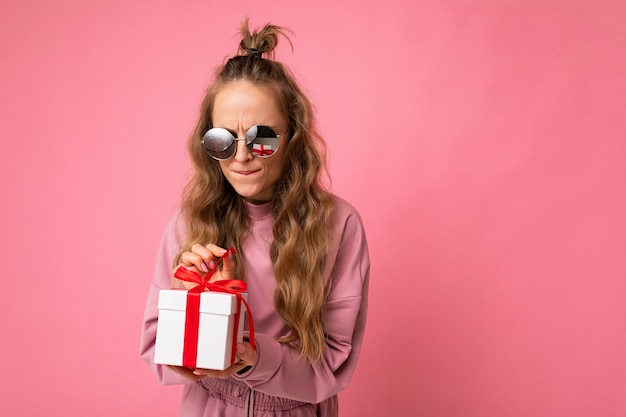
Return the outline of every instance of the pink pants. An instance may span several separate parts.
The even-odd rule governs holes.
[[[319,404],[311,404],[290,399],[272,396],[251,389],[244,383],[235,379],[226,379],[206,378],[195,383],[187,384],[184,389],[179,417],[323,417],[335,417],[338,413],[338,406],[337,397],[335,396]]]

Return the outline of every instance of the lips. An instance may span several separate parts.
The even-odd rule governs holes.
[[[246,170],[244,171],[233,171],[237,174],[246,176],[251,175],[259,171],[260,170]]]

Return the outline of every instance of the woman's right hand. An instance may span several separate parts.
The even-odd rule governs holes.
[[[194,244],[189,251],[186,251],[181,254],[181,262],[174,268],[174,272],[181,266],[194,271],[198,273],[204,277],[209,271],[213,269],[220,258],[223,258],[223,265],[221,269],[217,267],[209,282],[234,279],[234,262],[231,255],[225,256],[228,252],[227,250],[211,243],[205,246],[198,244]],[[191,282],[181,281],[186,288],[191,288],[197,285]]]

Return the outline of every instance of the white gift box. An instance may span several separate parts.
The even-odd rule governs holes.
[[[233,362],[233,342],[238,343],[243,340],[243,332],[245,312],[245,304],[241,301],[237,330],[238,334],[234,335],[237,309],[237,296],[229,293],[207,291],[200,293],[200,307],[198,333],[198,342],[196,358],[196,368],[223,370],[229,367]],[[160,290],[158,302],[158,318],[154,362],[159,364],[183,366],[183,358],[187,297],[187,290]],[[241,296],[247,300],[247,294],[242,292]]]

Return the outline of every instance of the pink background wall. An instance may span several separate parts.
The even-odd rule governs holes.
[[[351,388],[341,395],[342,416],[509,416],[626,416],[626,80],[626,13],[624,1],[489,1],[485,0],[300,2],[118,1],[0,1],[0,163],[2,291],[0,295],[0,414],[10,416],[52,415],[89,416],[175,415],[180,387],[161,387],[137,355],[141,317],[160,234],[178,199],[189,168],[183,146],[213,67],[236,48],[235,28],[247,13],[255,26],[268,20],[294,29],[295,53],[283,46],[277,56],[291,66],[317,106],[320,125],[330,145],[334,190],[359,208],[367,228],[372,258],[370,314],[364,351]]]

